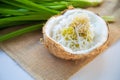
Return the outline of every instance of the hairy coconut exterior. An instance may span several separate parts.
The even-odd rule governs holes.
[[[45,34],[44,35],[44,43],[46,47],[51,53],[57,57],[68,60],[74,60],[87,58],[100,54],[103,50],[107,48],[108,44],[108,40],[101,46],[88,53],[84,54],[86,53],[82,54],[83,53],[77,54],[73,54],[66,51],[64,49],[61,45],[55,42],[51,39]]]
[[[65,51],[65,49],[59,44],[50,38],[50,36],[47,36],[46,33],[46,28],[47,30],[46,26],[46,24],[43,28],[43,31],[44,43],[46,47],[50,52],[51,53],[57,57],[68,60],[79,60],[77,59],[83,60],[87,58],[93,58],[91,57],[99,55],[102,51],[103,53],[103,49],[104,50],[108,47],[109,43],[109,34],[108,34],[108,37],[105,43],[99,47],[98,47],[90,52],[88,53],[73,54],[69,52]],[[55,17],[59,16],[58,14],[57,16],[53,16]],[[109,29],[108,27],[108,33],[109,33]]]

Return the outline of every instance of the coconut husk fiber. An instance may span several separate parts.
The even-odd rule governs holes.
[[[87,59],[82,60],[78,61],[68,61],[57,58],[49,53],[49,52],[39,40],[42,36],[42,32],[43,31],[40,30],[36,31],[29,33],[26,34],[0,43],[0,48],[4,51],[14,60],[27,72],[36,80],[66,80],[72,75],[82,68],[86,64],[94,59],[97,55],[95,55]],[[120,19],[120,7],[119,5],[120,1],[118,0],[105,0],[103,4],[98,7],[93,8],[93,7],[87,9],[99,14],[100,16],[105,15],[113,15],[117,18],[116,19],[115,23],[108,24],[110,32],[109,41],[109,43],[108,48],[120,38],[120,23],[119,25]],[[16,28],[11,28],[8,30],[0,31],[0,33],[5,33],[3,32],[9,31]]]

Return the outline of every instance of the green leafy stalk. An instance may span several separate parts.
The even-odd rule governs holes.
[[[19,25],[32,24],[30,25],[39,23],[44,22],[46,21],[42,20],[44,21],[39,20],[41,21],[36,20],[38,21],[19,21],[9,22],[11,23],[1,25],[0,30],[13,26],[11,27],[15,27]],[[9,24],[9,25],[8,26],[8,24]]]
[[[27,7],[24,5],[13,0],[9,1],[10,0],[1,0],[1,2],[5,3],[7,7],[9,5],[10,6],[20,8],[27,9],[27,10],[40,11],[37,9],[35,9],[31,7]],[[12,7],[12,9],[13,9],[13,8]]]
[[[18,16],[5,18],[0,19],[0,29],[4,27],[4,26],[1,25],[8,24],[9,23],[10,25],[11,22],[20,21],[31,21],[36,20],[34,21],[39,20],[46,20],[51,16],[53,15],[45,15],[47,14],[42,15],[38,13],[39,14],[28,15],[22,16]]]
[[[56,10],[60,10],[58,11],[66,9],[68,5],[68,3],[64,1],[60,1],[60,2],[47,3],[45,2],[39,3],[42,5],[48,8]]]
[[[42,24],[39,24],[31,26],[18,30],[17,30],[13,32],[0,36],[0,42],[7,40],[11,38],[13,38],[17,36],[19,36],[26,33],[37,30],[42,28]]]
[[[58,11],[47,8],[41,5],[39,5],[31,1],[27,0],[15,0],[23,4],[34,8],[38,8],[38,9],[42,10],[56,14],[60,13]]]
[[[102,16],[103,19],[107,22],[115,22],[115,17],[113,16]]]
[[[0,8],[0,13],[6,15],[25,15],[27,12],[24,11],[24,12],[17,10],[10,9],[6,8]]]
[[[102,0],[67,0],[69,6],[70,4],[73,5],[75,7],[85,8],[88,7],[92,6],[96,6],[102,3],[104,1]]]
[[[38,5],[30,1],[24,0],[14,0],[16,1],[12,0],[8,1],[10,0],[1,0],[1,2],[2,2],[9,5],[19,8],[21,8],[34,11],[39,12],[48,12],[50,15],[50,13],[52,14],[56,14],[59,13],[55,10],[52,10],[47,8],[43,6]],[[26,4],[26,2],[27,2],[27,3]]]

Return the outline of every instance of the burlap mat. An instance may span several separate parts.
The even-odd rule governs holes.
[[[41,31],[36,31],[15,38],[4,42],[0,44],[1,49],[3,50],[12,58],[26,71],[37,80],[66,80],[72,75],[79,70],[83,66],[93,59],[95,56],[90,59],[87,59],[83,61],[76,61],[78,62],[71,61],[67,61],[59,59],[50,54],[49,54],[48,50],[44,47],[44,45],[39,42],[39,38],[43,36],[42,35]],[[120,37],[120,24],[119,26],[120,19],[119,21],[120,15],[120,10],[119,5],[120,1],[114,0],[107,0],[99,7],[93,8],[89,8],[87,9],[93,11],[101,15],[115,15],[117,19],[116,23],[109,24],[110,30],[110,44],[112,44],[117,41]],[[3,32],[2,30],[1,32]]]

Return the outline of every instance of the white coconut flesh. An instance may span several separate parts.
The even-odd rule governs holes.
[[[105,21],[100,17],[94,13],[90,11],[81,9],[73,9],[71,10],[67,10],[63,15],[57,16],[50,18],[46,24],[46,30],[45,32],[48,37],[58,44],[63,47],[65,51],[70,53],[73,54],[86,54],[95,49],[101,46],[107,41],[108,35],[108,28]]]

